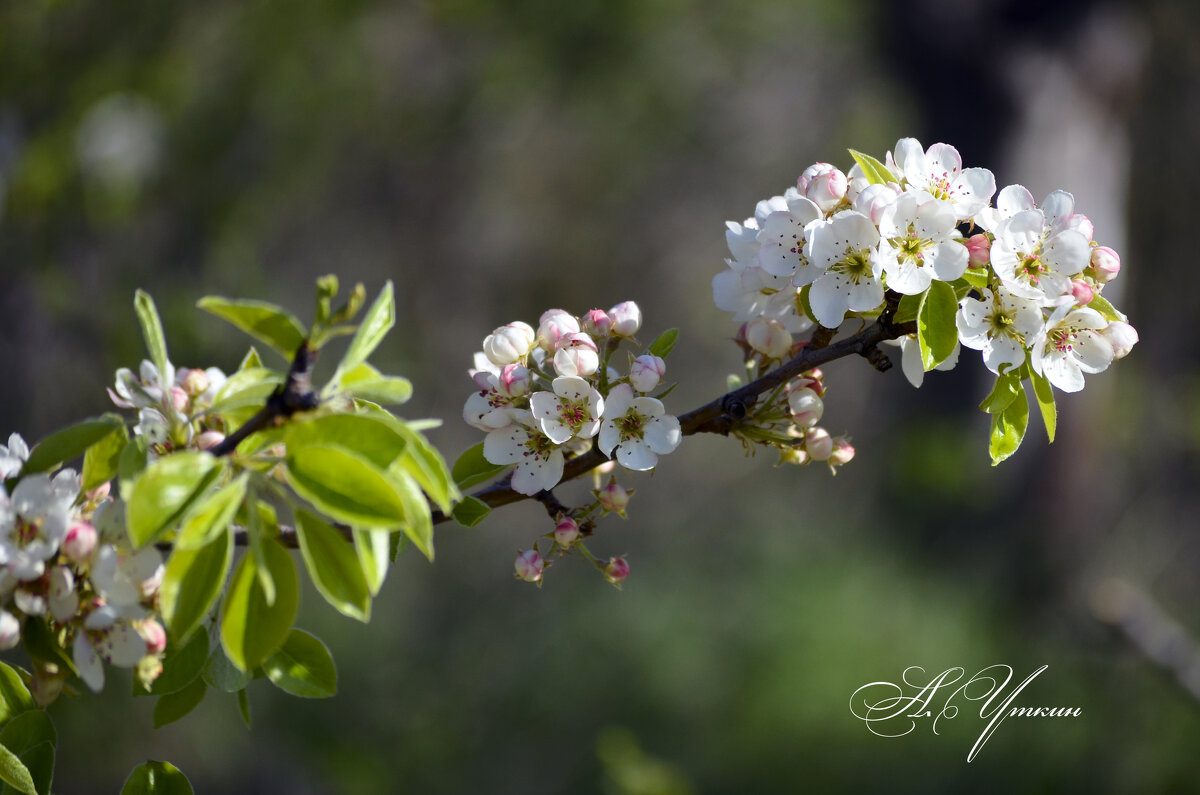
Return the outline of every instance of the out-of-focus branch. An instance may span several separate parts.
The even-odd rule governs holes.
[[[285,381],[268,398],[263,408],[209,451],[215,456],[220,457],[232,453],[241,442],[256,432],[276,426],[296,412],[315,409],[320,401],[312,386],[312,372],[319,355],[319,349],[311,347],[306,339],[295,353]]]

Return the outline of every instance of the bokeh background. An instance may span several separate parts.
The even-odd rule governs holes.
[[[723,221],[743,218],[817,159],[848,166],[847,146],[881,155],[903,135],[956,144],[967,160],[1040,195],[1065,186],[1126,263],[1113,291],[1142,334],[1135,354],[1060,402],[1060,440],[1049,448],[1035,419],[1020,454],[996,470],[987,466],[987,418],[973,408],[989,388],[977,359],[914,390],[901,377],[846,360],[828,367],[827,427],[852,434],[859,456],[834,479],[820,469],[774,468],[771,455],[746,458],[734,440],[695,437],[652,476],[625,479],[637,491],[628,522],[606,521],[592,549],[629,556],[634,574],[618,593],[582,564],[556,566],[541,590],[511,580],[513,555],[551,528],[539,508],[514,505],[475,528],[440,527],[436,566],[410,554],[396,564],[367,627],[348,622],[308,591],[299,624],[326,639],[340,664],[340,694],[330,701],[294,701],[261,682],[251,686],[254,730],[242,727],[233,698],[213,695],[184,722],[152,731],[149,698],[131,703],[118,675],[103,696],[64,700],[51,711],[60,730],[58,792],[112,792],[144,758],[172,759],[203,793],[969,791],[1200,792],[1196,449],[1200,443],[1200,347],[1191,340],[1200,275],[1192,257],[1200,112],[1200,6],[1189,0],[1101,2],[770,0],[733,4],[695,0],[337,2],[21,0],[0,7],[0,427],[35,439],[75,419],[110,409],[103,387],[143,356],[130,298],[139,285],[158,299],[176,364],[236,368],[246,341],[192,306],[204,294],[266,298],[308,315],[315,276],[397,286],[399,325],[378,360],[417,385],[408,415],[445,418],[432,438],[451,457],[480,438],[458,420],[472,353],[492,327],[558,306],[577,312],[631,298],[643,305],[649,330],[680,327],[670,406],[680,412],[716,396],[738,363],[731,321],[711,304],[710,279],[723,266]],[[965,758],[985,722],[963,713],[936,737],[925,727],[902,739],[875,738],[848,711],[850,693],[866,682],[898,679],[905,667],[980,669],[1003,662],[1023,676],[1047,663],[1020,703],[1082,707],[1079,719],[1007,721],[971,765]]]

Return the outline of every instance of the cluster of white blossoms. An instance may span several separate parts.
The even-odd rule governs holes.
[[[42,641],[61,646],[64,655],[69,654],[77,674],[93,691],[104,687],[103,661],[120,667],[138,668],[139,679],[148,684],[159,674],[167,639],[155,605],[164,570],[161,554],[151,546],[134,552],[127,538],[122,503],[109,498],[109,483],[82,494],[79,475],[72,469],[61,469],[52,476],[42,473],[21,474],[30,450],[20,435],[12,434],[7,446],[0,446],[0,607],[0,651],[14,648],[24,636],[35,635]],[[69,671],[60,668],[36,668],[32,691],[42,704],[55,700]],[[15,482],[10,494],[3,484]]]
[[[642,323],[641,310],[629,300],[607,310],[594,309],[579,317],[556,308],[543,313],[536,329],[521,321],[506,324],[487,336],[470,372],[478,388],[462,409],[465,422],[487,433],[483,448],[484,458],[496,465],[515,465],[510,487],[527,496],[553,488],[562,478],[565,455],[580,455],[590,449],[595,436],[600,452],[631,470],[651,470],[660,456],[674,451],[682,439],[679,422],[652,393],[660,388],[665,369],[664,359],[649,349],[631,358],[624,376],[609,364],[623,340],[641,349],[634,337]]]
[[[188,448],[206,450],[221,442],[225,438],[216,417],[209,418],[206,414],[227,382],[225,374],[215,366],[205,370],[182,368],[177,369],[168,361],[165,366],[166,373],[161,373],[153,362],[144,359],[137,375],[127,368],[121,368],[116,373],[114,387],[107,389],[111,399],[118,407],[138,410],[138,421],[133,427],[134,433],[146,438],[148,455],[151,460],[172,450]]]
[[[1076,211],[1073,195],[1059,189],[1038,204],[1025,188],[1013,184],[996,193],[994,177],[986,168],[964,168],[957,149],[941,142],[926,149],[915,139],[905,138],[881,161],[853,152],[856,163],[847,174],[827,163],[812,164],[784,194],[758,202],[753,218],[727,224],[728,267],[713,279],[714,303],[746,325],[743,338],[757,351],[776,356],[792,346],[792,336],[812,328],[814,322],[834,330],[848,317],[873,318],[884,310],[888,290],[905,297],[915,309],[936,282],[952,286],[958,311],[947,331],[963,346],[980,351],[985,365],[996,374],[1020,372],[1025,365],[1065,393],[1083,389],[1085,374],[1099,373],[1128,353],[1138,338],[1136,332],[1100,293],[1121,269],[1118,253],[1094,241],[1092,221]],[[916,334],[900,340],[905,374],[918,387],[926,369],[954,367],[958,349],[936,358],[923,354]]]

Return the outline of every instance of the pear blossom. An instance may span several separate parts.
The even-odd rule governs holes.
[[[626,519],[625,510],[635,490],[627,490],[615,481],[615,476],[604,486],[598,489],[594,493],[601,507],[605,513],[615,513]],[[615,461],[608,462],[615,465]]]
[[[81,678],[94,693],[103,690],[105,677],[102,660],[119,667],[134,668],[147,653],[147,644],[130,621],[119,616],[117,612],[102,605],[89,612],[83,623],[83,630],[76,633],[73,643],[73,660]]]
[[[1125,357],[1139,341],[1139,336],[1135,328],[1126,322],[1118,321],[1112,321],[1100,332],[1111,345],[1114,353],[1113,359],[1118,360]]]
[[[1090,253],[1089,240],[1077,230],[1066,228],[1056,229],[1042,210],[1024,210],[1001,223],[990,251],[991,266],[1005,287],[1015,295],[1052,304],[1059,298],[1071,294],[1071,277],[1082,272],[1088,265]]]
[[[607,313],[612,321],[611,332],[614,336],[625,337],[631,337],[640,329],[642,321],[642,313],[638,305],[633,301],[624,301],[609,309]]]
[[[806,387],[790,388],[790,383],[787,398],[788,406],[796,427],[807,428],[814,426],[821,418],[823,414],[823,401],[813,389]]]
[[[608,396],[599,433],[599,449],[612,459],[615,447],[617,461],[626,468],[639,471],[652,469],[657,463],[658,455],[670,453],[677,448],[682,438],[680,425],[676,417],[666,414],[663,404],[655,398],[635,396],[632,387],[627,384],[619,384],[611,390]]]
[[[833,453],[834,445],[832,437],[824,428],[814,427],[805,431],[804,442],[805,449],[811,459],[817,461],[827,461]]]
[[[514,564],[515,576],[519,579],[528,582],[541,582],[545,565],[544,561],[535,549],[524,550],[519,554]]]
[[[0,488],[0,561],[16,579],[22,581],[35,580],[42,576],[46,561],[56,553],[67,533],[70,521],[70,509],[79,489],[79,477],[72,469],[59,471],[53,480],[45,474],[36,474],[25,478],[16,486],[10,500]]]
[[[760,316],[778,320],[792,333],[800,333],[812,327],[811,321],[797,314],[796,305],[797,290],[793,285],[790,277],[773,276],[760,267],[755,266],[738,269],[732,267],[715,275],[712,283],[714,302],[719,309],[734,313],[735,322],[745,322]]]
[[[512,423],[512,412],[516,399],[525,395],[529,388],[531,377],[529,369],[520,364],[508,364],[494,372],[476,370],[473,377],[480,390],[471,394],[463,408],[463,419],[469,424],[486,432],[504,427]]]
[[[557,544],[564,549],[572,546],[579,537],[580,533],[578,523],[571,517],[567,516],[560,519],[556,524],[554,532],[554,537]]]
[[[489,361],[498,367],[524,360],[533,346],[536,336],[534,330],[524,322],[517,321],[496,329],[484,339],[483,352]]]
[[[1116,251],[1106,246],[1097,246],[1091,250],[1089,262],[1089,271],[1098,284],[1104,284],[1116,278],[1120,271],[1121,263],[1120,257]]]
[[[530,396],[530,409],[542,432],[555,444],[562,444],[574,437],[586,439],[596,435],[600,426],[600,418],[604,410],[604,401],[599,391],[592,387],[585,379],[574,376],[560,376],[552,381],[553,393],[544,391],[536,392]]]
[[[612,320],[605,311],[598,309],[591,309],[582,318],[581,326],[583,331],[595,337],[605,337],[610,333],[612,326]]]
[[[821,274],[813,281],[809,296],[809,302],[817,321],[827,328],[837,328],[843,320],[847,311],[866,311],[876,308],[884,299],[879,266],[872,263],[872,251],[879,242],[879,231],[867,216],[852,210],[836,213],[830,221],[816,225],[810,236],[810,261]]]
[[[510,486],[519,493],[529,496],[557,485],[562,476],[564,462],[562,449],[542,432],[530,413],[525,410],[519,410],[514,413],[514,423],[507,427],[490,432],[484,442],[484,457],[490,462],[496,464],[516,464]]]
[[[901,192],[898,186],[893,183],[876,183],[865,185],[861,191],[854,197],[851,208],[870,218],[874,224],[878,224],[885,209],[898,198]]]
[[[107,604],[126,611],[123,615],[138,618],[145,617],[138,607],[144,599],[153,594],[161,580],[164,569],[161,554],[151,545],[131,553],[121,553],[116,546],[105,544],[98,549],[91,567],[90,575],[94,588]]]
[[[994,373],[1000,374],[1003,367],[1018,368],[1024,363],[1026,357],[1025,348],[1042,329],[1043,320],[1042,312],[1037,301],[1015,295],[1003,286],[997,286],[995,291],[984,289],[980,299],[968,297],[961,300],[956,319],[960,344],[982,352],[984,364]]]
[[[553,360],[555,372],[560,376],[577,376],[584,377],[594,374],[600,367],[598,347],[588,334],[581,332],[567,334],[560,339]]]
[[[560,340],[570,334],[581,332],[580,323],[576,317],[560,309],[552,309],[543,313],[540,318],[536,337],[537,343],[549,351],[554,351],[558,347]]]
[[[829,213],[839,205],[846,195],[848,188],[847,175],[829,163],[816,163],[806,168],[797,182],[797,190],[818,206],[823,213]]]
[[[618,586],[630,575],[630,567],[627,561],[622,557],[612,557],[604,567],[604,574],[607,580],[611,583]]]
[[[968,253],[968,268],[973,269],[982,269],[990,264],[990,251],[991,241],[985,233],[978,233],[968,238],[965,243]]]
[[[917,295],[927,290],[932,280],[953,281],[961,277],[968,267],[969,253],[959,238],[956,219],[950,205],[927,194],[909,192],[900,196],[882,212],[879,222],[880,241],[875,256],[887,277],[888,287],[904,295]]]
[[[901,350],[901,369],[906,378],[914,388],[922,387],[925,372],[918,338],[916,334],[910,334],[884,343],[898,346]],[[960,347],[957,342],[954,349],[946,359],[933,368],[938,371],[948,371],[954,369],[958,362],[960,354]]]
[[[979,213],[988,203],[996,190],[995,180],[991,171],[983,168],[962,168],[961,156],[955,147],[942,143],[937,143],[924,150],[916,139],[906,138],[898,141],[892,156],[894,164],[902,174],[910,189],[928,191],[933,197],[949,202],[956,220],[965,220]]]
[[[22,436],[17,433],[12,433],[9,438],[7,446],[0,445],[0,481],[6,480],[19,474],[30,454],[29,448]]]
[[[10,612],[6,610],[0,610],[0,651],[6,651],[16,647],[20,642],[21,637],[20,633],[21,627],[19,620]]]
[[[121,368],[116,373],[114,387],[107,390],[112,402],[122,408],[163,407],[174,404],[168,390],[175,385],[176,377],[175,367],[168,361],[162,374],[153,362],[144,359],[140,364],[138,377],[127,368]]]
[[[650,354],[644,354],[635,358],[631,364],[629,378],[632,385],[638,392],[643,393],[651,392],[659,385],[665,372],[665,361],[660,357]]]
[[[807,279],[803,284],[811,281],[805,269],[809,264],[804,252],[807,240],[806,229],[813,222],[824,217],[824,213],[818,205],[807,198],[797,196],[787,202],[787,210],[770,213],[765,219],[756,237],[761,246],[757,255],[757,264],[765,271],[774,276],[790,277],[801,271]]]
[[[760,353],[767,359],[781,359],[787,356],[791,348],[793,341],[792,336],[783,324],[776,320],[762,317],[758,317],[746,324],[744,332],[747,344],[754,350]]]
[[[1034,371],[1044,376],[1055,386],[1065,392],[1077,392],[1084,387],[1084,374],[1103,372],[1114,359],[1113,346],[1101,332],[1108,324],[1098,312],[1089,308],[1076,308],[1065,304],[1056,309],[1044,328],[1031,342],[1031,361]]]
[[[63,623],[74,617],[79,607],[79,599],[76,593],[74,574],[67,566],[58,565],[52,568],[48,575],[47,601],[49,613],[56,621]]]

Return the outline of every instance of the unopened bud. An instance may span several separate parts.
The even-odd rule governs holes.
[[[11,613],[6,610],[0,610],[0,650],[8,650],[13,648],[19,644],[21,637],[20,633],[21,627],[19,620]]]
[[[1074,279],[1071,283],[1073,296],[1077,305],[1084,306],[1090,304],[1094,297],[1094,292],[1091,286],[1085,281],[1081,279]]]
[[[505,396],[514,398],[523,396],[529,391],[531,379],[530,369],[518,364],[510,364],[503,367],[497,379],[498,391]]]
[[[548,351],[552,352],[556,350],[562,338],[570,334],[581,332],[580,324],[574,316],[560,309],[552,309],[543,313],[540,319],[537,334],[537,341]]]
[[[1094,230],[1094,225],[1088,216],[1081,214],[1073,214],[1067,220],[1066,226],[1085,235],[1089,242],[1093,240]]]
[[[635,357],[630,370],[630,381],[635,390],[642,393],[648,393],[658,386],[665,372],[665,363],[663,359],[657,356],[646,354]]]
[[[746,340],[752,349],[760,353],[768,359],[781,359],[787,355],[792,345],[792,337],[789,331],[779,321],[769,318],[757,317],[747,323],[745,328]]]
[[[553,362],[556,373],[561,376],[571,376],[586,377],[595,373],[599,368],[599,355],[597,345],[586,333],[579,332],[566,335],[560,339],[558,349],[555,353]]]
[[[1111,343],[1114,354],[1113,359],[1117,360],[1125,357],[1139,341],[1139,334],[1132,325],[1119,321],[1113,321],[1100,334]]]
[[[156,655],[146,655],[138,663],[135,670],[135,675],[138,680],[146,691],[150,690],[155,680],[161,675],[163,668],[162,659]]]
[[[833,440],[826,429],[818,427],[812,427],[805,433],[805,448],[812,459],[818,461],[827,461],[833,453]]]
[[[839,205],[847,193],[848,183],[846,175],[840,170],[828,163],[817,163],[807,167],[796,183],[798,190],[817,205],[823,212],[828,213]]]
[[[968,238],[965,244],[969,255],[968,264],[969,268],[974,269],[980,269],[986,267],[990,262],[990,247],[991,243],[987,235],[983,233],[978,233]]]
[[[514,564],[515,576],[520,579],[527,582],[540,582],[545,565],[543,560],[535,549],[524,550],[519,554]]]
[[[802,447],[787,447],[781,450],[779,465],[787,464],[800,465],[804,465],[808,463],[810,458],[807,452]]]
[[[492,334],[485,338],[483,345],[483,351],[488,360],[498,367],[518,362],[525,357],[533,346],[535,338],[534,330],[527,324],[517,321],[494,330]]]
[[[170,388],[170,394],[173,407],[176,411],[183,412],[187,409],[190,399],[187,393],[180,387],[174,386]]]
[[[38,666],[34,668],[30,684],[30,692],[37,704],[42,707],[47,706],[55,701],[63,690],[65,675],[56,669],[52,670],[53,666],[47,667]]]
[[[787,397],[789,409],[792,415],[793,421],[799,428],[809,428],[815,425],[821,418],[823,414],[823,401],[814,390],[805,387],[790,390]]]
[[[1098,284],[1105,284],[1116,278],[1120,271],[1121,265],[1120,257],[1116,251],[1106,246],[1098,246],[1091,251],[1090,264],[1093,276]]]
[[[190,369],[183,374],[180,380],[180,384],[187,395],[193,397],[200,395],[207,391],[210,385],[210,381],[207,374],[204,370],[196,369]]]
[[[153,619],[147,619],[136,629],[145,642],[148,655],[157,655],[165,651],[167,643],[167,636],[164,628],[159,622]]]
[[[61,550],[68,561],[76,565],[81,565],[90,559],[97,543],[97,532],[92,524],[85,522],[78,522],[69,529],[61,545]]]
[[[626,508],[633,493],[620,486],[613,477],[609,483],[595,493],[601,506],[606,513],[616,513],[624,518]]]
[[[833,444],[833,450],[828,460],[831,466],[841,466],[851,461],[855,455],[855,449],[845,438],[837,438]]]
[[[608,335],[612,329],[613,321],[606,312],[600,309],[591,309],[582,317],[582,330],[596,337],[604,337]]]
[[[195,443],[198,449],[204,451],[209,450],[225,440],[225,434],[214,430],[207,430],[195,437]]]
[[[612,557],[604,568],[604,573],[609,582],[615,585],[619,585],[629,576],[630,568],[626,560],[623,558]]]
[[[883,211],[898,197],[898,190],[891,185],[878,183],[867,185],[854,196],[852,205],[853,209],[870,218],[874,224],[878,224],[882,216]]]
[[[640,329],[642,322],[642,312],[636,303],[632,301],[625,301],[614,306],[607,313],[612,320],[611,332],[614,336],[631,337]]]
[[[555,540],[562,548],[568,548],[573,545],[580,535],[578,523],[572,518],[568,516],[559,520],[555,528],[554,533]]]

